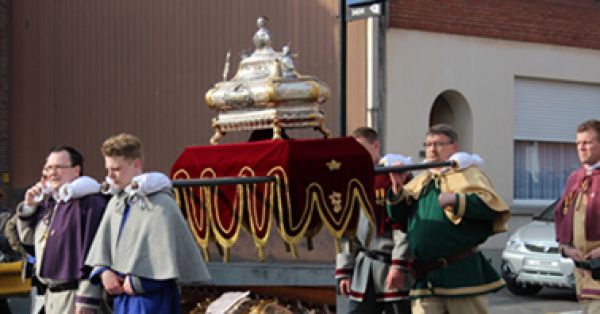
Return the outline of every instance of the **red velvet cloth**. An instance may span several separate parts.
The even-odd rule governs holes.
[[[385,195],[391,186],[391,180],[388,174],[383,174],[375,175],[374,190],[375,188],[375,201],[372,207],[378,234],[380,235],[384,234],[386,230],[390,229],[406,231],[405,226],[399,223],[393,222],[387,214],[387,210],[385,202]],[[404,183],[408,183],[412,179],[412,175],[409,174]]]
[[[215,236],[217,242],[226,249],[232,246],[237,239],[242,225],[252,234],[259,249],[266,244],[272,223],[276,223],[280,233],[286,243],[294,245],[303,237],[313,235],[324,224],[334,237],[339,238],[344,234],[351,235],[356,231],[356,221],[361,207],[369,209],[373,199],[374,172],[371,158],[367,151],[353,138],[335,138],[331,139],[289,140],[270,140],[247,143],[189,147],[182,153],[172,167],[171,174],[172,179],[185,179],[246,176],[277,176],[277,182],[242,185],[223,185],[216,187],[201,187],[178,189],[178,200],[201,246],[206,249],[211,231]]]

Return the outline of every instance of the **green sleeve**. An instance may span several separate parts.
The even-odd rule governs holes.
[[[408,217],[408,213],[410,209],[410,205],[406,202],[402,192],[397,195],[394,194],[391,187],[387,190],[386,197],[386,210],[387,214],[391,219],[393,221],[405,225]]]
[[[457,200],[454,209],[454,214],[459,214],[459,198],[464,196],[465,200],[465,208],[463,216],[464,218],[480,220],[488,220],[492,221],[496,217],[496,213],[488,207],[486,203],[481,200],[474,192],[470,194],[457,194]]]

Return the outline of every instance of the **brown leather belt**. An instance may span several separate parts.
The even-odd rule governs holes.
[[[411,273],[414,278],[418,280],[422,279],[431,271],[439,269],[444,268],[449,265],[459,261],[478,252],[478,247],[472,247],[467,249],[450,256],[441,258],[436,261],[428,263],[422,263],[417,260],[413,261]]]

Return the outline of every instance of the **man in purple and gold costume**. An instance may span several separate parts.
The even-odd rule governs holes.
[[[588,120],[578,126],[576,136],[577,153],[582,165],[569,176],[561,198],[555,209],[556,233],[562,255],[573,259],[576,265],[575,274],[577,295],[586,305],[588,313],[600,313],[600,278],[597,274],[600,270],[600,252],[600,120]]]
[[[100,184],[91,178],[83,176],[83,157],[77,150],[68,146],[58,146],[51,149],[43,169],[42,180],[26,191],[25,199],[17,208],[18,217],[17,226],[20,239],[25,245],[33,245],[35,250],[35,264],[36,274],[40,281],[47,286],[44,307],[46,313],[97,313],[101,312],[102,294],[101,287],[91,285],[87,279],[90,271],[84,267],[84,262],[106,207],[106,198],[100,194]]]

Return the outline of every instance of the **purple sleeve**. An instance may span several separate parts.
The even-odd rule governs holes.
[[[99,194],[97,194],[83,198],[81,204],[81,222],[83,231],[81,235],[80,252],[84,252],[80,256],[80,266],[83,270],[85,267],[84,263],[99,226],[105,210],[107,202],[103,196]],[[84,271],[82,278],[83,277],[88,277]]]

